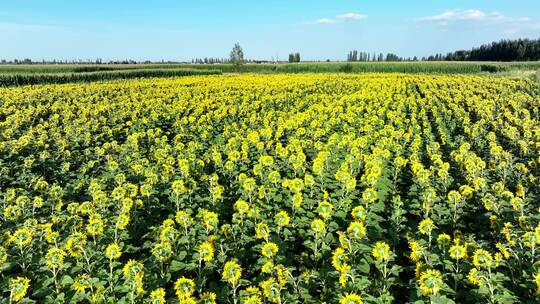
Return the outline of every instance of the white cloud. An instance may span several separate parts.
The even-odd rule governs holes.
[[[421,18],[421,20],[426,21],[432,21],[445,22],[465,20],[480,20],[485,19],[486,15],[483,11],[470,9],[471,10],[449,10],[439,14],[434,15]]]
[[[327,18],[321,18],[314,21],[309,21],[305,23],[310,24],[327,24],[334,23],[335,21],[331,19]]]
[[[506,15],[500,12],[495,11],[489,12],[476,9],[469,9],[467,10],[448,10],[439,14],[423,17],[416,20],[421,22],[438,24],[441,30],[445,30],[452,26],[458,26],[466,23],[475,27],[481,30],[487,30],[496,31],[508,36],[529,35],[540,29],[540,20],[524,16],[518,17]]]
[[[342,20],[361,20],[367,18],[367,16],[362,14],[356,13],[350,12],[352,13],[347,13],[339,15],[335,18]]]
[[[508,16],[496,11],[492,12],[486,12],[481,10],[473,9],[469,9],[467,10],[448,10],[443,12],[439,14],[428,16],[420,18],[421,21],[436,22],[442,25],[446,25],[452,23],[463,21],[476,22],[490,22],[495,23],[514,22],[512,23],[521,22],[528,22],[532,19],[528,17],[514,17]]]
[[[325,24],[331,24],[340,22],[353,21],[358,21],[367,18],[367,15],[359,14],[360,13],[348,12],[350,13],[346,13],[338,15],[333,18],[328,18],[326,17],[318,19],[313,21],[308,21],[304,23],[306,24],[312,25]]]

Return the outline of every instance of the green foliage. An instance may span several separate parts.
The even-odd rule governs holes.
[[[342,65],[339,69],[340,72],[347,73],[351,73],[353,70],[353,65],[350,63],[345,63],[347,64]]]
[[[80,70],[86,72],[70,73],[32,73],[18,74],[14,73],[8,74],[0,74],[0,86],[6,87],[13,86],[41,84],[54,83],[61,84],[61,83],[84,82],[103,81],[107,80],[124,79],[155,77],[177,77],[182,76],[205,75],[220,74],[221,72],[217,70],[183,69],[152,69],[108,70],[104,71],[90,72],[94,68],[82,68],[81,66]]]
[[[230,55],[229,60],[233,65],[237,70],[244,62],[245,62],[243,49],[242,48],[239,43],[236,43],[231,51]]]

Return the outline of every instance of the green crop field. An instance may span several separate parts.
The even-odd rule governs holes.
[[[260,73],[264,74],[273,73],[413,73],[436,74],[500,74],[525,76],[535,76],[540,69],[540,62],[515,62],[511,63],[493,62],[363,62],[343,63],[335,62],[325,63],[305,62],[292,64],[245,64],[238,66],[231,64],[104,64],[98,65],[76,64],[54,65],[0,65],[0,86],[11,86],[33,84],[79,82],[145,77],[170,77],[200,74],[231,73]]]

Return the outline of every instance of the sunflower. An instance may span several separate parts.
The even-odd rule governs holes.
[[[378,195],[377,191],[373,188],[366,188],[362,194],[362,198],[365,202],[369,203],[373,203],[378,199]]]
[[[238,200],[234,205],[234,210],[238,212],[239,214],[244,215],[248,212],[250,207],[248,203],[246,201],[242,200]]]
[[[261,288],[265,297],[272,302],[277,303],[279,302],[280,296],[280,292],[281,288],[274,278],[270,278],[260,283]]]
[[[202,243],[201,243],[198,248],[198,252],[201,259],[206,262],[209,262],[213,260],[215,251],[214,247],[211,242],[206,241]]]
[[[50,268],[51,270],[55,270],[63,267],[64,263],[64,258],[66,254],[62,249],[55,247],[48,249],[46,256],[45,255],[46,266]]]
[[[364,207],[360,205],[353,208],[351,213],[353,217],[356,221],[365,221],[365,220],[367,216],[367,212]]]
[[[273,273],[275,264],[270,260],[263,264],[262,268],[261,266],[261,271],[264,273],[270,274]]]
[[[116,221],[116,227],[120,230],[125,230],[130,221],[130,216],[129,211],[125,211],[120,213]]]
[[[269,236],[270,230],[267,224],[263,223],[258,223],[260,224],[257,224],[255,232],[256,232],[256,238],[259,239],[263,239],[267,240]]]
[[[435,228],[436,228],[432,220],[428,218],[423,220],[422,220],[418,226],[418,230],[421,234],[426,235],[431,234],[432,230]]]
[[[426,255],[426,249],[418,242],[413,240],[409,240],[409,246],[411,250],[410,257],[412,261],[417,262]]]
[[[335,269],[339,271],[341,270],[348,260],[348,258],[346,254],[344,249],[341,247],[339,247],[334,250],[332,257],[332,264]]]
[[[77,292],[80,293],[84,293],[86,290],[91,288],[91,279],[89,275],[87,274],[79,274],[75,279],[72,285],[72,289]]]
[[[120,258],[121,254],[121,250],[118,244],[116,243],[112,243],[108,245],[105,250],[105,255],[108,259],[113,260]]]
[[[11,242],[16,244],[17,246],[21,248],[27,246],[31,242],[33,237],[33,233],[32,230],[31,230],[26,227],[23,227],[16,230],[11,237]]]
[[[258,295],[251,295],[253,296],[249,296],[241,303],[246,304],[263,304],[263,303],[261,299]]]
[[[141,262],[134,260],[131,259],[124,265],[123,270],[123,275],[126,280],[129,280],[135,277],[136,274],[144,271],[144,266]]]
[[[30,280],[24,277],[16,277],[18,278],[13,278],[9,280],[10,300],[10,301],[17,302],[24,298],[30,285]]]
[[[181,211],[177,211],[175,215],[175,219],[177,223],[186,229],[193,223],[193,220],[190,214],[185,211],[179,210]]]
[[[426,295],[437,295],[440,290],[443,284],[442,275],[438,270],[428,269],[421,274],[419,279],[420,287],[421,291]]]
[[[166,261],[172,256],[173,252],[173,251],[172,247],[170,243],[165,241],[164,243],[163,241],[158,243],[153,246],[151,252],[154,257],[160,262],[162,263]]]
[[[456,204],[461,200],[461,195],[458,191],[452,190],[449,192],[448,193],[447,198],[450,203],[455,205]]]
[[[363,222],[355,221],[350,223],[347,229],[347,233],[350,238],[354,240],[360,240],[364,237],[366,236],[366,228]]]
[[[321,201],[323,202],[320,202],[317,208],[317,211],[320,216],[324,219],[328,219],[332,215],[333,205],[330,203],[326,201]]]
[[[7,249],[2,246],[0,246],[0,268],[7,262],[9,254],[8,256],[8,254]]]
[[[199,299],[200,303],[203,304],[216,304],[216,294],[212,292],[205,292],[201,294],[200,293]]]
[[[161,288],[160,288],[153,290],[150,294],[149,300],[151,304],[164,304],[166,303],[165,296],[166,298],[166,294],[165,289]]]
[[[473,263],[476,268],[491,268],[492,266],[493,258],[491,254],[487,251],[483,249],[478,249],[474,251],[473,259]]]
[[[174,285],[174,288],[179,301],[182,301],[192,296],[195,290],[196,285],[194,281],[190,279],[184,277],[180,277],[182,278],[177,279]]]
[[[104,222],[101,216],[101,215],[95,213],[91,215],[90,214],[89,222],[87,226],[86,227],[87,232],[91,235],[94,236],[98,236],[102,234],[103,234],[104,226]]]
[[[290,220],[289,216],[286,211],[281,211],[277,213],[274,218],[274,223],[279,227],[285,227],[289,225]]]
[[[318,235],[324,232],[326,228],[326,226],[323,220],[319,219],[314,219],[311,223],[311,230],[317,235]]]
[[[391,253],[389,245],[385,242],[379,241],[372,250],[372,254],[373,256],[376,260],[385,262],[389,260],[391,256]]]
[[[339,303],[342,304],[362,304],[364,303],[362,299],[358,294],[354,293],[346,293],[346,294],[341,297],[340,296]]]
[[[480,271],[476,268],[472,268],[469,272],[467,276],[468,279],[471,284],[478,286],[483,286],[482,281],[478,273]]]
[[[218,218],[218,214],[214,212],[205,210],[203,210],[205,209],[201,210],[199,214],[202,218],[202,222],[205,227],[207,231],[207,233],[213,230],[218,227],[219,222]]]
[[[87,236],[79,232],[75,232],[69,236],[66,242],[65,249],[69,252],[72,257],[78,257],[82,253],[82,249],[86,246],[87,242]]]
[[[352,267],[349,265],[346,264],[342,266],[340,270],[339,282],[342,288],[346,286],[347,278],[351,275]]]
[[[269,258],[270,258],[274,257],[277,253],[279,249],[277,245],[276,244],[272,242],[269,242],[264,244],[261,250],[261,254],[266,257]]]
[[[178,196],[186,192],[187,192],[187,188],[186,188],[183,180],[175,180],[171,185],[171,189],[174,194]]]
[[[441,233],[437,238],[437,241],[441,246],[446,247],[451,241],[451,236],[445,233]]]
[[[224,268],[222,274],[222,278],[231,284],[235,285],[239,280],[241,276],[242,272],[242,269],[240,265],[234,261],[229,261],[225,263]]]
[[[450,257],[457,260],[465,258],[467,254],[467,251],[465,246],[457,244],[454,245],[449,248]]]

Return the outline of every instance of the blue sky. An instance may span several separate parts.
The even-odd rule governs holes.
[[[350,49],[372,52],[393,52],[403,56],[421,56],[475,46],[500,39],[521,37],[540,38],[540,1],[536,0],[384,1],[350,0],[280,0],[259,1],[177,0],[116,1],[47,0],[0,0],[0,49],[0,58],[63,59],[121,59],[128,58],[138,60],[189,60],[196,57],[226,57],[235,41],[240,42],[248,58],[261,59],[286,59],[289,52],[299,51],[306,60],[344,59]]]

